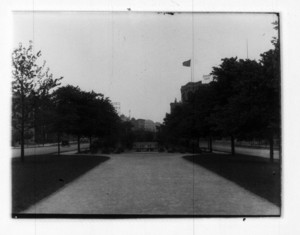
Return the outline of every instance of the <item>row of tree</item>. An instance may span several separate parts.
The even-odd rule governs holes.
[[[188,102],[179,104],[171,114],[167,114],[164,120],[163,133],[163,138],[166,143],[177,144],[189,144],[188,140],[202,138],[223,137],[231,137],[232,152],[234,155],[234,139],[241,139],[245,140],[258,139],[268,139],[270,144],[270,156],[273,161],[273,138],[280,139],[280,130],[281,126],[280,113],[280,65],[279,40],[275,37],[272,41],[274,48],[262,54],[259,61],[247,59],[229,58],[222,59],[222,63],[217,67],[213,67],[211,74],[214,80],[208,84],[204,84],[195,92],[190,94]]]
[[[41,52],[34,53],[32,41],[29,46],[25,47],[21,44],[12,53],[13,78],[12,87],[13,96],[12,103],[12,113],[13,139],[19,140],[21,147],[21,157],[24,162],[24,147],[25,139],[31,137],[29,132],[35,132],[32,134],[35,138],[34,142],[46,142],[45,134],[49,135],[56,136],[58,145],[58,152],[60,151],[59,144],[65,135],[77,136],[78,141],[78,150],[80,153],[80,137],[87,137],[91,140],[93,136],[100,138],[105,139],[106,145],[112,145],[118,140],[120,131],[126,127],[121,127],[121,121],[109,99],[98,93],[82,91],[80,88],[69,85],[59,88],[62,78],[54,78],[47,67],[45,62],[41,65],[38,64],[38,60],[41,56]]]

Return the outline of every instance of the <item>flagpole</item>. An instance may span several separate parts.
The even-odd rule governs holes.
[[[184,61],[182,65],[186,67],[190,67],[191,75],[191,82],[193,82],[193,74],[192,63],[192,59],[191,59],[187,61]]]
[[[247,56],[247,60],[248,58],[248,38],[246,41]]]
[[[192,11],[192,52],[191,67],[191,82],[194,82],[194,65],[193,67],[194,61],[194,14]]]
[[[193,72],[192,59],[191,61],[191,65],[190,63],[191,69],[191,82],[193,82]]]

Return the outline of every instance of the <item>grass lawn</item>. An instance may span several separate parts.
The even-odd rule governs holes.
[[[184,156],[183,158],[189,161],[191,161],[233,182],[257,195],[258,195],[264,198],[278,206],[281,206],[281,168],[279,162],[270,163],[268,159],[264,159],[259,157],[237,154],[235,156],[219,154],[207,153],[203,153],[203,154],[191,156]]]
[[[105,161],[110,157],[98,156],[76,155],[63,155],[59,156],[51,155],[25,156],[25,161],[23,164],[20,158],[12,158],[12,213],[19,213],[44,198],[58,190],[66,184],[72,181],[93,168]]]

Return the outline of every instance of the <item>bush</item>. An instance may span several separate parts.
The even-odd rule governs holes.
[[[106,147],[102,149],[102,153],[105,154],[110,154],[111,152],[109,148]]]
[[[118,147],[115,151],[115,153],[119,154],[125,151],[124,150],[122,147]]]
[[[186,148],[182,147],[180,149],[179,147],[179,152],[182,153],[186,153],[187,152]]]
[[[70,145],[68,140],[62,140],[61,143],[62,146],[69,146]]]
[[[94,143],[92,143],[90,147],[90,152],[93,153],[97,153],[98,151],[98,145]]]
[[[198,147],[195,147],[194,149],[194,153],[202,153],[202,149]]]
[[[191,147],[187,149],[186,152],[191,153],[202,153],[202,149],[198,147]]]

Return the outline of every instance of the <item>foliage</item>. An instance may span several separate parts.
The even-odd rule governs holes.
[[[12,89],[15,104],[19,109],[20,103],[19,101],[22,96],[26,99],[25,103],[26,113],[29,113],[34,103],[33,102],[34,98],[39,97],[40,101],[41,100],[46,97],[48,98],[52,90],[60,84],[59,81],[63,78],[54,78],[52,72],[51,74],[49,68],[46,68],[46,61],[43,62],[43,65],[38,65],[37,61],[41,56],[41,50],[34,54],[33,47],[31,40],[28,48],[25,47],[20,43],[18,48],[15,49],[12,54],[12,64],[13,68],[12,73],[13,74]]]
[[[55,91],[53,95],[53,102],[55,103],[56,109],[55,128],[57,132],[70,134],[82,137],[92,137],[92,136],[106,139],[108,145],[114,144],[117,140],[119,123],[120,121],[118,116],[109,99],[100,94],[93,92],[87,92],[80,90],[80,88],[69,85],[60,88]]]
[[[122,144],[125,148],[132,149],[133,145],[133,143],[135,140],[135,135],[132,129],[133,128],[133,124],[129,121],[125,121],[120,123],[120,132],[119,130],[120,136],[120,140]]]
[[[280,133],[280,63],[279,42],[278,38],[273,38],[272,41],[274,48],[262,54],[260,61],[245,59],[247,60],[239,59],[236,57],[228,58],[224,58],[219,66],[213,67],[211,74],[213,77],[213,82],[200,86],[197,91],[190,96],[187,102],[179,103],[172,113],[166,115],[162,129],[162,137],[165,143],[180,145],[198,137],[222,136],[226,137],[230,136],[242,139],[251,139],[256,138],[271,139],[275,136],[279,137]],[[275,22],[275,28],[278,28],[278,23]]]
[[[218,100],[214,108],[215,112],[210,116],[216,125],[216,129],[220,131],[223,136],[233,135],[236,136],[241,136],[246,133],[251,134],[250,132],[258,134],[266,124],[263,115],[267,114],[263,112],[264,106],[261,102],[262,98],[261,96],[266,92],[264,87],[262,87],[263,83],[262,68],[261,64],[253,60],[237,60],[237,58],[232,58],[228,59],[224,59],[220,67],[214,67],[212,73],[216,79],[216,86],[217,94],[222,94],[218,96]]]
[[[27,48],[20,43],[18,48],[14,49],[12,53],[12,76],[13,74],[12,89],[13,96],[12,103],[12,125],[14,129],[20,132],[21,154],[22,160],[24,156],[24,141],[28,136],[24,135],[29,132],[29,130],[39,125],[41,126],[45,125],[37,122],[44,120],[41,116],[46,116],[41,110],[45,110],[50,94],[54,88],[60,85],[59,81],[63,78],[54,78],[52,73],[49,72],[49,68],[46,68],[46,62],[44,61],[42,65],[38,65],[38,60],[41,56],[41,51],[35,53],[31,40]]]

